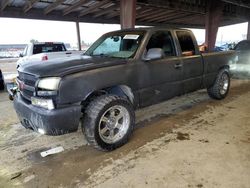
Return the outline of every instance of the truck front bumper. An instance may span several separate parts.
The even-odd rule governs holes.
[[[58,109],[51,110],[47,110],[42,108],[36,107],[29,103],[24,100],[19,93],[17,93],[14,98],[14,106],[17,114],[22,125],[26,128],[28,128],[41,133],[48,135],[59,135],[77,131],[79,123],[81,116],[81,106],[79,105],[71,105],[71,106]]]

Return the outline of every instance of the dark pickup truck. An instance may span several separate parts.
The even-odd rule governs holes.
[[[224,99],[228,93],[230,85],[229,65],[234,59],[234,52],[226,52],[201,54],[192,31],[181,29],[157,28],[156,27],[123,30],[107,33],[97,40],[86,52],[83,56],[48,61],[45,65],[43,62],[33,62],[19,67],[17,80],[18,88],[14,97],[14,107],[23,126],[43,134],[56,135],[77,131],[80,124],[89,143],[96,148],[107,151],[121,146],[127,142],[132,133],[135,123],[135,109],[147,106],[190,92],[204,88],[207,88],[209,96],[215,99]]]

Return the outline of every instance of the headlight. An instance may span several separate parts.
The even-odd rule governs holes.
[[[58,90],[59,85],[61,78],[59,77],[47,77],[49,78],[44,78],[40,80],[39,80],[38,84],[38,88],[48,90]]]

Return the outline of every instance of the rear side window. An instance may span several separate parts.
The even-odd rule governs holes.
[[[56,44],[50,43],[47,43],[43,44],[35,44],[33,50],[33,54],[46,53],[51,52],[55,52],[66,51],[66,50],[63,44]]]
[[[180,46],[182,51],[182,55],[187,56],[194,55],[195,53],[195,48],[193,40],[190,33],[186,31],[176,31],[177,37],[179,41]]]
[[[175,56],[175,49],[173,43],[172,37],[170,32],[168,31],[156,31],[151,37],[146,48],[146,50],[148,50],[152,48],[161,48],[166,56]]]

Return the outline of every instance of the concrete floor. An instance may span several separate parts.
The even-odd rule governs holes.
[[[136,113],[137,120],[136,129],[129,143],[115,151],[106,153],[97,151],[88,146],[81,131],[62,136],[53,137],[40,135],[24,128],[19,124],[11,103],[8,99],[5,92],[0,93],[0,187],[116,187],[179,187],[199,187],[248,188],[250,184],[250,87],[249,81],[233,80],[229,95],[225,100],[217,101],[209,99],[205,90],[196,92],[180,97],[175,98],[166,102],[143,109]],[[56,146],[64,146],[65,152],[43,158],[38,154],[44,150]]]

